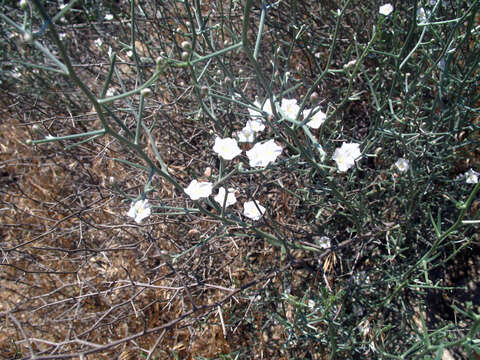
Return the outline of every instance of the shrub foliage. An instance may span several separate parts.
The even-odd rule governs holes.
[[[479,221],[476,173],[467,178],[466,171],[480,169],[478,149],[480,29],[479,0],[397,1],[390,14],[380,14],[378,1],[251,1],[224,0],[108,1],[72,0],[64,2],[34,0],[21,2],[1,1],[0,78],[2,87],[1,224],[2,274],[0,278],[1,350],[5,357],[23,359],[111,358],[180,359],[374,359],[479,358],[479,239],[475,229]],[[223,158],[213,150],[217,138],[238,139],[247,124],[265,129],[252,131],[253,143],[239,142],[241,154]],[[186,189],[193,180],[211,184],[214,193],[194,199]],[[139,199],[151,214],[143,219],[127,217],[129,210]],[[231,190],[237,201],[232,205],[214,200],[220,186]],[[256,167],[247,152],[257,144],[267,144],[257,156],[271,159]],[[256,219],[243,209],[245,203],[258,204]],[[309,122],[319,115],[318,127]]]

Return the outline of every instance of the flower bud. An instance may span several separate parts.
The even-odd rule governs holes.
[[[32,145],[32,140],[30,139],[28,139],[25,141],[26,145]]]
[[[198,238],[200,235],[200,231],[196,229],[191,229],[187,234],[188,237],[191,238]]]
[[[182,52],[181,56],[182,60],[187,60],[189,57],[189,53],[187,51],[183,51],[185,52]]]
[[[158,56],[156,60],[157,68],[159,68],[164,65],[166,64],[166,60],[162,56]]]
[[[145,88],[143,89],[142,89],[140,93],[141,93],[142,96],[146,97],[150,96],[152,92],[150,88]]]
[[[314,103],[314,104],[318,102],[319,100],[319,96],[317,92],[313,92],[310,97],[312,103]]]
[[[26,43],[31,43],[33,40],[33,34],[30,32],[28,31],[23,34],[23,41]]]
[[[351,60],[343,66],[343,70],[344,68],[345,70],[351,68],[355,66],[357,61],[358,60],[355,59]]]
[[[32,127],[32,130],[37,133],[41,133],[41,131],[40,127],[36,124],[35,123]]]
[[[181,48],[188,51],[189,50],[191,49],[192,44],[188,41],[183,41],[181,44]]]
[[[20,8],[24,10],[26,10],[28,7],[28,1],[26,0],[21,0],[19,3]]]
[[[212,173],[212,169],[211,167],[207,167],[204,172],[204,176],[207,178],[209,178],[210,177]]]

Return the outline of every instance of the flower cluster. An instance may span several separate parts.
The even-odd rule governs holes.
[[[247,136],[264,130],[265,126],[262,119],[263,114],[267,114],[268,116],[273,115],[272,104],[268,98],[262,107],[257,100],[254,104],[257,108],[261,108],[261,112],[257,110],[249,108],[248,110],[250,115],[253,119],[248,121],[246,126],[238,133],[239,141],[244,142],[253,142],[254,136]],[[318,107],[308,109],[304,109],[301,114],[305,120],[309,119],[306,125],[314,129],[318,129],[323,124],[326,119],[326,114]],[[292,120],[296,120],[299,115],[300,107],[296,99],[282,99],[279,107],[277,102],[275,106],[285,118]]]
[[[111,87],[109,88],[108,88],[105,95],[107,96],[105,97],[110,97],[114,96],[116,91],[115,88]]]
[[[249,113],[252,117],[241,131],[237,133],[240,142],[254,142],[257,133],[264,130],[265,126],[262,119],[263,114],[272,115],[272,104],[268,98],[262,106],[257,100],[254,104],[262,111],[248,108]],[[275,162],[277,158],[282,152],[282,148],[272,140],[267,141],[255,144],[253,148],[246,152],[251,167],[265,167],[272,162]],[[333,156],[333,160],[335,161],[340,172],[345,172],[354,165],[356,160],[361,157],[360,145],[355,143],[344,143],[341,147],[336,149]],[[304,109],[301,114],[307,126],[313,129],[318,129],[325,122],[327,115],[318,107],[308,108]],[[296,120],[299,116],[300,107],[296,99],[282,99],[281,104],[273,103],[284,117],[291,120]],[[399,162],[397,166],[401,172],[405,166],[408,168],[408,160],[406,164],[401,164]],[[319,150],[323,158],[325,153],[319,144]]]
[[[193,180],[187,188],[185,188],[185,193],[193,200],[198,200],[201,198],[206,198],[210,196],[212,192],[213,184],[209,182],[198,182],[197,180]],[[253,220],[259,220],[265,213],[266,209],[256,201],[246,201],[243,206],[244,208],[243,215]],[[224,187],[220,187],[217,194],[213,199],[221,206],[229,207],[237,202],[235,193],[235,189],[231,188],[227,191]]]
[[[252,119],[248,120],[244,128],[236,133],[240,143],[241,142],[251,143],[254,142],[256,137],[257,133],[261,132],[265,129],[265,125],[263,119],[263,113],[257,110],[251,108],[247,108]],[[262,108],[260,104],[257,100],[254,104],[257,108],[261,108],[262,111],[268,115],[272,114],[271,104],[269,100],[267,100]]]
[[[282,154],[283,148],[276,143],[274,139],[258,142],[246,153],[251,167],[263,168],[276,161],[278,157]],[[260,111],[253,109],[249,109],[250,117],[245,126],[237,135],[240,142],[254,142],[257,134],[265,129],[263,115],[272,115],[272,103],[268,100],[261,106],[259,102],[254,103]],[[341,147],[336,149],[332,159],[337,163],[339,171],[344,172],[354,165],[356,160],[361,156],[360,145],[355,143],[344,143]],[[242,153],[236,139],[228,137],[224,138],[217,136],[212,149],[218,156],[227,161],[232,160]],[[209,197],[212,193],[214,185],[207,181],[199,181],[195,179],[183,190],[194,201]],[[326,118],[326,114],[318,107],[303,110],[302,115],[307,126],[317,129],[322,125]],[[141,200],[133,203],[127,215],[134,218],[138,224],[152,213],[147,200]],[[226,208],[237,203],[236,189],[220,187],[214,199],[219,205]],[[258,201],[252,200],[243,203],[243,215],[253,220],[258,220],[265,214],[266,210]],[[296,120],[299,116],[300,107],[295,99],[283,99],[279,108],[281,114],[291,120]],[[328,247],[328,242],[324,238],[321,247]],[[113,96],[113,89],[109,89],[107,96]],[[401,170],[399,162],[396,166]]]

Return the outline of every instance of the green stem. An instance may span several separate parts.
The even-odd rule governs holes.
[[[78,1],[79,0],[72,0],[66,4],[63,9],[59,12],[52,18],[52,22],[54,23],[58,20],[75,5]]]
[[[33,140],[31,143],[35,145],[49,142],[65,140],[69,140],[87,136],[90,136],[103,135],[106,133],[105,129],[101,129],[103,130],[97,130],[79,134],[75,134],[57,137],[48,138],[37,140]]]
[[[340,27],[341,21],[346,10],[350,4],[352,0],[347,0],[343,8],[338,16],[333,36],[333,39],[329,51],[329,55],[324,69],[307,91],[300,105],[300,108],[298,114],[301,114],[310,98],[311,94],[312,94],[323,79],[329,72],[329,68],[332,61],[336,46]]]
[[[460,226],[462,225],[462,221],[467,211],[470,207],[477,193],[480,189],[480,182],[476,184],[466,202],[462,205],[460,213],[457,218],[454,224],[449,227],[443,234],[439,235],[430,248],[414,265],[409,268],[407,272],[403,275],[404,279],[395,289],[392,293],[385,301],[386,304],[389,304],[393,299],[408,283],[412,274],[430,257],[433,252],[437,250],[438,246]]]
[[[135,144],[138,145],[139,143],[141,131],[140,132],[142,124],[143,125],[142,121],[144,106],[144,95],[142,94],[140,94],[139,106],[137,114],[137,123],[135,137]]]
[[[253,56],[254,59],[257,60],[263,31],[265,19],[266,11],[266,6],[265,1],[262,1],[262,8],[261,12],[259,28],[255,45]]]
[[[66,68],[68,75],[73,81],[84,93],[93,105],[102,124],[106,131],[109,127],[104,117],[102,109],[94,94],[90,90],[80,79],[77,75],[72,65],[64,47],[62,43],[59,39],[58,34],[46,11],[43,6],[39,0],[32,0],[45,21],[49,22],[48,23],[48,27],[51,33],[53,40],[57,47],[61,57],[65,63],[64,65],[62,64]],[[51,55],[54,60],[56,58],[52,55]],[[37,41],[34,42],[40,45]]]
[[[152,76],[151,78],[147,80],[144,84],[134,90],[128,91],[118,95],[98,100],[99,105],[100,104],[104,104],[108,103],[139,93],[144,89],[149,87],[154,83],[155,83],[163,69],[162,67],[162,69],[158,69]]]
[[[109,86],[110,82],[111,82],[111,78],[113,74],[117,57],[115,52],[113,52],[110,57],[110,64],[109,68],[103,89],[102,88],[101,98],[104,98]]]

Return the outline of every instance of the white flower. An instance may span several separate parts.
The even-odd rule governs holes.
[[[21,77],[22,76],[20,72],[19,72],[17,67],[15,67],[15,69],[9,73],[13,76],[13,77],[17,79]]]
[[[261,108],[263,112],[255,110],[257,109],[248,108],[249,114],[255,119],[260,118],[258,117],[263,117],[263,113],[264,111],[268,115],[273,115],[273,113],[270,100],[268,99],[267,99],[262,108],[261,104],[257,101],[255,101],[254,104],[257,108]]]
[[[133,202],[127,214],[127,216],[134,218],[137,223],[139,223],[145,218],[151,215],[151,205],[149,204],[147,199],[144,200],[140,200]]]
[[[262,119],[255,116],[259,116],[262,115],[254,110],[250,109],[249,110],[249,111],[253,118],[252,120],[248,120],[247,123],[250,127],[254,132],[260,132],[264,130],[266,128]],[[255,112],[259,114],[260,115],[254,115]]]
[[[240,154],[242,151],[238,146],[236,140],[231,138],[226,138],[222,139],[217,136],[213,148],[214,151],[225,160],[231,160]]]
[[[113,20],[114,16],[111,14],[106,14],[104,18],[104,19],[108,21]]]
[[[254,123],[258,122],[255,120],[253,121],[249,120],[243,129],[237,132],[238,141],[241,142],[245,142],[250,143],[254,141],[255,139],[255,135],[256,131],[253,129],[257,127]]]
[[[278,145],[277,145],[273,139],[272,139],[264,143],[259,143],[255,144],[253,148],[246,152],[249,159],[250,165],[252,167],[266,167],[270,162],[274,162],[279,155],[281,154],[283,149]]]
[[[315,241],[320,248],[326,249],[331,247],[331,241],[329,237],[325,236],[321,236],[321,237],[316,239]]]
[[[270,99],[267,99],[262,108],[262,110],[268,114],[269,115],[273,115],[272,106]]]
[[[446,70],[445,69],[446,64],[446,60],[447,59],[443,58],[438,62],[437,67],[442,71]]]
[[[256,110],[251,108],[248,108],[249,115],[255,118],[260,117],[262,116],[262,112]],[[257,108],[261,108],[261,104],[257,101],[255,101],[254,104]]]
[[[262,217],[266,210],[266,209],[257,202],[255,201],[248,201],[244,203],[244,208],[243,215],[253,220],[258,220]]]
[[[250,128],[251,131],[258,132],[263,131],[265,128],[264,121],[263,123],[262,116],[263,116],[262,112],[258,111],[254,109],[248,108],[249,113],[250,115],[253,119],[248,121],[247,124]],[[257,101],[255,101],[254,105],[259,108],[261,107],[260,103]]]
[[[311,113],[316,112],[310,119],[308,123],[306,125],[314,129],[318,129],[324,122],[326,119],[326,114],[317,108],[313,109],[307,109],[302,112],[304,118],[306,119],[309,115]]]
[[[265,128],[264,122],[260,119],[254,119],[246,121],[248,126],[249,126],[251,130],[255,132],[255,133],[263,131]]]
[[[64,40],[66,38],[67,34],[65,33],[59,33],[58,36],[59,34],[59,39],[62,40]]]
[[[336,149],[332,158],[337,164],[339,172],[345,172],[355,164],[355,160],[361,156],[360,145],[355,143],[343,143],[341,147]]]
[[[106,92],[106,96],[109,97],[115,96],[114,95],[116,91],[115,88],[108,88]]]
[[[98,39],[94,40],[94,43],[97,47],[101,47],[103,44],[103,40],[100,38],[96,38]]]
[[[314,308],[315,306],[315,301],[311,299],[309,299],[307,303],[307,306],[310,308]]]
[[[281,109],[286,116],[291,119],[296,119],[299,111],[300,110],[300,106],[298,106],[297,101],[296,99],[282,99],[281,105]]]
[[[480,173],[477,172],[472,169],[470,169],[464,174],[466,178],[466,183],[473,184],[479,183],[478,182],[478,176],[480,176]]]
[[[196,180],[192,180],[188,187],[184,189],[185,193],[193,200],[197,200],[201,198],[205,198],[211,195],[212,191],[213,184],[209,182],[199,182]]]
[[[343,69],[348,69],[356,65],[357,60],[356,59],[352,59],[354,60],[351,60],[343,66]]]
[[[395,165],[399,171],[404,172],[406,172],[409,168],[409,160],[407,160],[403,158],[399,158],[395,163]]]
[[[133,56],[133,51],[129,50],[126,52],[126,56],[130,58]]]
[[[430,14],[430,12],[422,7],[418,9],[416,15],[418,24],[425,24],[428,22],[428,18]]]
[[[370,283],[370,279],[366,272],[365,271],[361,271],[353,275],[353,279],[355,284],[357,285],[368,284]]]
[[[224,187],[220,187],[218,193],[214,198],[215,201],[222,206],[224,205],[225,197],[226,197],[225,207],[227,207],[236,203],[235,191],[232,187],[228,189],[228,196]]]
[[[394,10],[393,6],[389,3],[386,4],[379,7],[379,13],[385,16],[386,16],[390,15],[393,11]]]

